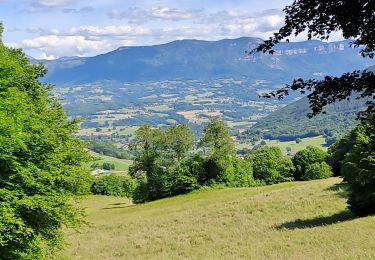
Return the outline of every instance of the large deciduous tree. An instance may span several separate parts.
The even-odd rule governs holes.
[[[26,56],[18,49],[11,49],[4,46],[0,39],[0,259],[46,259],[48,254],[53,253],[62,243],[62,227],[68,225],[76,225],[79,221],[79,211],[73,207],[69,201],[72,194],[80,194],[88,192],[91,184],[89,174],[80,164],[88,158],[83,143],[71,135],[78,129],[77,121],[68,120],[61,106],[54,97],[50,94],[51,86],[37,80],[46,73],[46,69],[40,65],[30,65]],[[0,23],[0,37],[3,28]]]

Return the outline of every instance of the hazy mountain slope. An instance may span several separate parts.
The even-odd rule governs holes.
[[[113,80],[123,82],[153,81],[179,79],[208,79],[229,77],[234,78],[244,78],[250,80],[266,80],[281,84],[289,82],[293,78],[298,76],[307,77],[317,77],[327,74],[337,74],[355,69],[364,69],[370,64],[369,60],[361,58],[358,54],[358,50],[350,48],[349,41],[329,43],[325,43],[318,41],[312,41],[293,43],[282,43],[277,46],[276,52],[274,56],[259,54],[254,57],[244,54],[259,43],[260,39],[243,37],[238,39],[214,41],[183,40],[160,45],[135,47],[123,47],[108,53],[89,58],[66,58],[53,61],[43,61],[50,69],[45,81],[61,84],[65,83],[74,84],[105,80]]]
[[[261,119],[251,128],[242,134],[242,137],[253,139],[262,139],[260,138],[284,141],[291,141],[297,138],[311,137],[320,135],[324,135],[329,143],[333,142],[336,136],[340,136],[353,128],[358,122],[356,119],[356,113],[364,108],[364,101],[353,100],[339,102],[329,106],[326,109],[327,114],[321,114],[311,119],[307,118],[307,114],[311,111],[309,107],[308,99],[305,97],[282,108]]]

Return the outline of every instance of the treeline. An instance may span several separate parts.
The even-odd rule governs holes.
[[[99,154],[109,156],[120,159],[125,159],[132,160],[135,156],[130,152],[126,150],[119,148],[111,143],[107,142],[94,141],[90,141],[88,144],[88,148],[93,151]]]
[[[291,158],[284,156],[278,147],[262,147],[242,158],[237,156],[233,142],[223,122],[214,118],[204,129],[202,139],[196,142],[190,128],[185,125],[175,125],[165,130],[144,126],[138,129],[132,148],[136,153],[135,162],[130,168],[130,175],[134,182],[127,181],[126,191],[136,203],[144,202],[186,193],[206,186],[213,187],[219,186],[230,187],[246,187],[272,184],[291,181],[303,181],[328,178],[332,176],[342,176],[347,184],[349,197],[349,207],[356,215],[365,215],[375,213],[375,174],[375,117],[371,116],[360,124],[352,131],[329,148],[328,153],[316,147],[310,146],[298,152]],[[103,192],[100,194],[106,194],[111,192]]]
[[[129,171],[136,184],[133,189],[132,198],[137,203],[159,199],[189,192],[205,186],[213,187],[217,186],[234,187],[247,187],[272,184],[296,180],[305,180],[325,178],[332,176],[331,168],[326,162],[328,154],[318,148],[310,147],[296,154],[293,159],[284,156],[279,148],[273,147],[264,147],[243,158],[237,156],[234,143],[224,123],[218,119],[214,119],[204,128],[202,139],[195,142],[195,138],[190,128],[185,125],[174,125],[164,131],[160,129],[147,126],[140,127],[136,132],[136,136],[131,148],[135,153],[135,160]]]

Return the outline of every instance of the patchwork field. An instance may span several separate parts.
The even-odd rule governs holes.
[[[141,205],[133,205],[128,199],[96,196],[90,196],[82,201],[82,206],[87,208],[89,225],[78,232],[71,230],[66,231],[68,247],[61,259],[328,259],[375,259],[375,241],[373,237],[375,230],[375,216],[363,218],[354,218],[346,208],[346,200],[340,178],[331,179],[306,182],[285,183],[277,185],[253,188],[210,190],[202,191]]]
[[[87,164],[87,167],[91,169],[91,165],[95,163],[101,165],[105,162],[116,165],[114,171],[116,172],[120,171],[121,172],[127,173],[130,165],[132,164],[132,161],[130,160],[120,159],[108,156],[96,154],[97,153],[92,152],[93,155],[95,159]]]
[[[265,140],[267,146],[270,146],[279,147],[284,154],[288,153],[287,152],[287,150],[288,146],[291,150],[289,153],[294,154],[299,151],[306,148],[308,146],[315,146],[320,148],[326,151],[329,148],[325,145],[326,143],[325,138],[322,136],[316,136],[318,137],[305,138],[301,139],[301,143],[297,143],[294,141],[283,142],[276,140]],[[237,147],[238,149],[242,149],[246,148],[249,149],[253,148],[253,145],[249,144],[238,144]]]

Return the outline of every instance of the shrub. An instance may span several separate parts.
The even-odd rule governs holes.
[[[93,193],[93,194],[102,195],[113,196],[128,197],[132,197],[133,192],[135,188],[136,184],[135,180],[132,178],[127,176],[123,176],[107,175],[109,176],[104,176],[97,179],[93,184],[91,189]]]
[[[308,167],[305,173],[301,178],[302,180],[306,180],[325,179],[331,177],[332,177],[333,173],[332,174],[332,169],[326,162],[322,162],[320,163],[314,163],[308,166]]]

